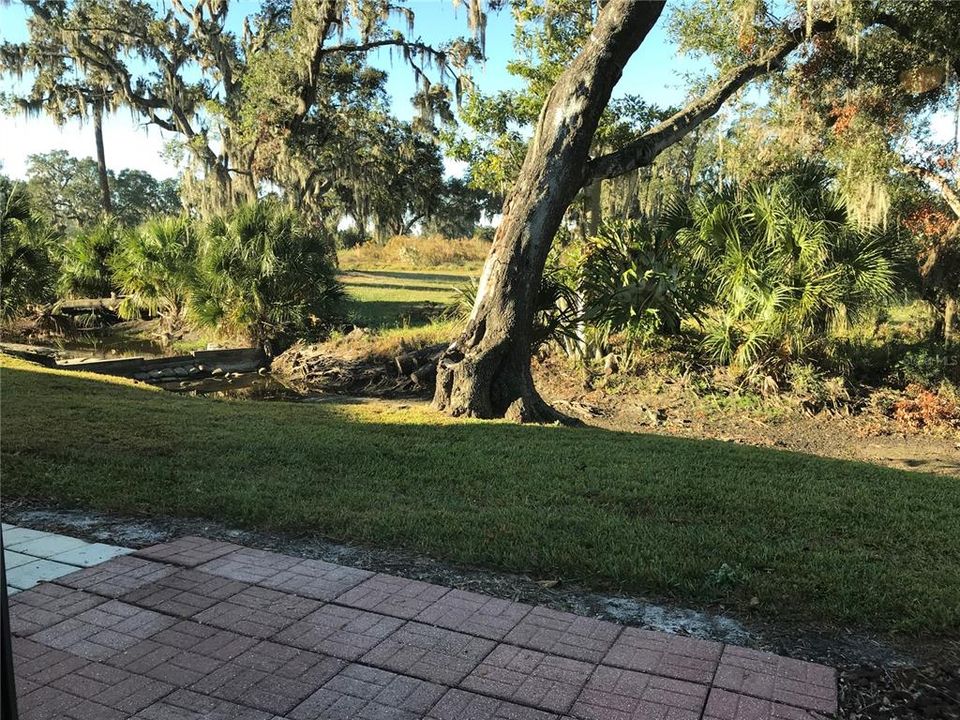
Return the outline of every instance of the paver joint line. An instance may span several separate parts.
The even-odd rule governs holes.
[[[448,720],[824,720],[837,710],[836,672],[831,668],[756,650],[636,628],[398,577],[190,536],[132,553],[16,527],[22,544],[69,553],[78,560],[116,553],[116,557],[26,589],[10,598],[15,658],[24,720],[55,717],[67,720],[151,720],[298,720],[368,718]]]

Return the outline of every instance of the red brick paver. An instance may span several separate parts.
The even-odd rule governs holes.
[[[218,698],[183,690],[178,690],[134,716],[134,720],[270,720],[274,716],[263,711],[229,702]]]
[[[266,587],[314,599],[327,601],[332,600],[371,577],[373,573],[358,569],[341,566],[314,559],[305,559],[292,566],[264,579],[260,584]]]
[[[18,688],[18,707],[20,720],[125,720],[129,717],[127,713],[64,691],[53,686],[41,686],[27,693]]]
[[[282,715],[293,708],[339,672],[346,664],[337,659],[271,642],[265,641],[238,656],[192,686],[191,690],[235,703]]]
[[[505,642],[545,652],[599,664],[622,630],[621,626],[594,619],[540,607],[536,607],[504,638]]]
[[[238,548],[233,551],[203,564],[198,569],[208,573],[247,583],[260,583],[277,575],[281,572],[296,566],[300,561],[296,558],[268,551],[248,548]]]
[[[531,606],[461,590],[452,590],[426,608],[415,617],[416,621],[500,641],[531,611]]]
[[[322,605],[317,601],[259,587],[249,587],[223,601],[218,602],[195,616],[196,621],[260,638],[268,638],[282,630],[291,624],[318,609]]]
[[[834,670],[824,666],[740,647],[727,646],[724,650],[713,684],[718,688],[819,712],[832,713],[836,711],[836,675]]]
[[[53,682],[52,686],[90,701],[95,702],[126,714],[133,714],[147,707],[168,694],[174,687],[160,681],[136,675],[121,669],[95,662],[91,662],[73,672],[63,676]]]
[[[443,687],[426,681],[382,670],[354,664],[349,666],[288,714],[294,720],[359,720],[421,720],[446,691]]]
[[[18,593],[10,598],[9,612],[12,632],[16,635],[27,636],[45,629],[105,602],[104,597],[45,582],[31,589]]]
[[[564,713],[570,708],[593,671],[593,666],[585,662],[545,654],[537,651],[506,645],[498,645],[487,657],[461,684],[463,688],[487,695],[555,712]]]
[[[184,618],[190,618],[214,605],[219,601],[228,599],[247,589],[250,585],[191,569],[184,569],[161,578],[121,596],[122,601],[150,609]]]
[[[396,632],[389,636],[361,658],[363,663],[446,685],[455,685],[474,669],[496,644],[492,641],[453,631],[413,622],[409,622]]]
[[[13,596],[11,606],[17,686],[23,720],[335,720],[339,718],[415,720],[827,720],[837,709],[836,676],[831,668],[738,647],[630,627],[422,582],[198,538],[185,538],[94,566]]]
[[[131,591],[156,581],[177,571],[175,567],[131,556],[120,556],[109,561],[56,579],[57,584],[94,593],[108,597],[117,598]]]
[[[720,689],[714,688],[710,692],[706,708],[703,715],[703,720],[814,720],[825,717],[811,711],[758,698],[739,694]]]
[[[175,619],[117,601],[109,601],[32,635],[31,639],[57,649],[65,650],[75,655],[92,660],[103,660],[132,647],[142,640],[148,638],[175,623]]]
[[[16,659],[15,670],[18,694],[23,694],[26,682],[35,687],[52,684],[58,679],[86,665],[87,661],[80,657],[24,638],[14,638],[12,642],[14,655]]]
[[[603,664],[704,684],[710,683],[718,665],[723,647],[720,643],[634,628],[625,628],[604,658]]]
[[[183,621],[105,660],[108,664],[180,687],[188,687],[257,644],[258,640],[228,631]]]
[[[292,625],[275,637],[276,641],[304,649],[320,652],[347,660],[356,660],[402,626],[402,620],[352,608],[333,605],[327,605]]]
[[[429,713],[428,720],[556,720],[557,715],[495,698],[461,690],[450,689]]]
[[[404,619],[411,619],[448,593],[450,589],[424,582],[381,574],[377,574],[337,598],[337,603]]]
[[[708,686],[600,665],[594,672],[576,702],[571,712],[575,717],[591,720],[698,720],[707,696]]]
[[[143,558],[186,567],[195,567],[209,561],[240,549],[241,546],[194,536],[185,536],[170,542],[153,546],[136,551],[135,555]]]

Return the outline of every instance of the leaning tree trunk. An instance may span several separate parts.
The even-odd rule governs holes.
[[[438,364],[434,407],[451,414],[486,418],[503,416],[520,421],[549,421],[559,417],[535,391],[530,367],[532,334],[538,292],[547,255],[564,213],[584,183],[584,170],[598,121],[627,62],[661,14],[664,3],[645,0],[610,0],[604,7],[584,48],[555,84],[545,101],[520,174],[504,205],[504,215],[483,270],[474,307],[464,333],[443,353]]]
[[[94,109],[94,130],[96,147],[98,171],[99,182],[102,199],[102,204],[104,212],[108,214],[113,214],[112,202],[109,184],[109,178],[106,164],[102,124],[102,108],[99,104],[95,104]]]

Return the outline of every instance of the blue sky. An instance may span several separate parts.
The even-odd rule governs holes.
[[[683,73],[696,71],[700,66],[692,59],[679,56],[674,45],[667,36],[664,16],[629,63],[614,95],[636,94],[653,103],[667,105],[680,103],[685,95]],[[0,115],[0,163],[5,174],[19,178],[25,175],[27,155],[63,148],[76,156],[93,156],[93,129],[75,122],[59,128],[50,119]],[[161,156],[163,145],[171,136],[155,128],[145,129],[139,120],[126,111],[121,111],[105,120],[107,162],[111,169],[135,168],[145,170],[159,177],[176,175],[176,168]],[[517,81],[506,72],[506,65],[513,53],[513,21],[508,11],[489,16],[486,38],[488,61],[473,74],[476,85],[485,93],[518,86]],[[416,13],[415,34],[431,44],[467,33],[465,8],[456,9],[449,0],[412,0],[409,4]],[[385,50],[372,57],[372,63],[390,72],[388,87],[396,115],[407,120],[412,116],[411,98],[415,90],[413,75],[399,58],[392,60]],[[9,5],[0,4],[0,39],[19,42],[26,37],[26,9],[17,1]],[[257,3],[250,0],[234,0],[237,26],[243,14],[252,14]],[[0,92],[12,89],[12,81],[4,79],[0,81]]]

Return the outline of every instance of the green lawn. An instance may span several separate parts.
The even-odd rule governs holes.
[[[472,276],[468,273],[404,270],[349,270],[341,273],[340,278],[347,292],[347,313],[359,323],[374,328],[390,327],[402,324],[417,325],[425,324],[439,313],[455,296],[455,289],[467,283]]]
[[[583,429],[453,421],[423,410],[376,404],[260,403],[185,397],[132,386],[127,382],[41,369],[4,358],[2,365],[2,464],[4,497],[45,499],[55,503],[131,513],[201,516],[251,528],[312,532],[382,548],[401,548],[443,559],[695,603],[718,603],[745,610],[756,597],[755,612],[769,618],[824,622],[849,627],[957,635],[960,628],[960,480],[732,444]]]

